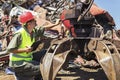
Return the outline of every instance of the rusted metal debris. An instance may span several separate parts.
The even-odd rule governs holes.
[[[104,71],[108,79],[109,80],[119,80],[120,78],[120,68],[119,70],[120,64],[120,53],[119,55],[120,49],[120,45],[119,47],[120,40],[116,33],[114,28],[115,24],[115,23],[111,25],[111,24],[106,24],[107,28],[102,25],[106,25],[98,20],[97,19],[98,15],[96,16],[95,14],[94,16],[90,14],[89,10],[93,3],[93,0],[74,0],[74,2],[70,2],[67,0],[58,0],[60,1],[55,0],[51,0],[51,2],[49,2],[46,4],[42,6],[42,10],[44,10],[42,14],[44,14],[44,19],[46,19],[52,23],[53,23],[57,20],[55,19],[61,19],[61,26],[59,30],[61,31],[61,34],[56,38],[51,40],[53,41],[49,43],[51,44],[47,44],[47,49],[48,47],[46,54],[41,60],[40,64],[40,68],[43,79],[44,80],[55,80],[56,77],[58,73],[61,68],[63,69],[68,68],[69,62],[71,60],[77,56],[82,56],[84,59],[89,60],[96,60],[97,62]],[[38,6],[35,10],[37,12],[31,11],[40,18],[41,16],[41,10]],[[24,1],[22,4],[22,2],[16,6],[18,7],[14,9],[17,10],[18,8],[19,12],[27,11],[23,7],[17,6],[24,4]],[[113,20],[111,16],[107,13],[108,14],[110,19]],[[38,20],[38,25],[42,25],[39,22]],[[107,17],[103,17],[102,15],[101,19]],[[16,2],[14,3],[20,3],[18,2],[20,1]],[[75,56],[71,56],[71,54],[73,55]],[[93,56],[95,57],[91,57],[91,55]],[[69,35],[66,34],[69,33]],[[43,43],[42,46],[43,48]],[[109,19],[108,22],[109,23]]]

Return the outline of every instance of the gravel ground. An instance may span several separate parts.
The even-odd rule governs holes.
[[[100,69],[93,69],[85,68],[82,68],[78,69],[72,69],[68,71],[60,71],[57,76],[56,80],[108,80],[105,75],[105,74],[102,69],[98,68]],[[13,75],[9,75],[5,74],[5,72],[1,70],[0,71],[0,80],[15,80]]]

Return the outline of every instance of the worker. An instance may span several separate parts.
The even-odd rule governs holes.
[[[37,77],[35,76],[40,76],[39,62],[33,60],[32,49],[34,48],[30,46],[35,42],[35,41],[37,36],[41,37],[46,29],[47,30],[48,30],[59,24],[59,20],[57,20],[55,24],[52,24],[41,27],[36,27],[36,21],[34,15],[30,12],[25,12],[18,17],[18,18],[21,24],[22,24],[22,28],[19,29],[14,35],[7,48],[8,52],[10,52],[10,58],[9,65],[13,70],[15,72],[16,80],[37,80],[41,80],[37,78],[39,77],[35,78]],[[37,56],[43,56],[43,54],[39,55]]]

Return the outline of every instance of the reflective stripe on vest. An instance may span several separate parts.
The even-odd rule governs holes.
[[[22,41],[19,47],[17,48],[26,48],[26,46],[31,46],[35,40],[35,38],[34,38],[31,40],[30,34],[26,32],[24,28],[22,28],[17,32],[20,32],[21,33]],[[10,60],[13,61],[22,61],[20,60],[31,61],[32,59],[32,53],[30,52],[28,53],[24,52],[22,53],[12,54]]]

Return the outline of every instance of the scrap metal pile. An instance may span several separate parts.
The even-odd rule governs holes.
[[[53,38],[53,39],[49,46],[45,55],[41,61],[40,64],[41,73],[43,78],[43,80],[55,80],[56,76],[58,73],[60,69],[65,69],[69,68],[69,63],[74,60],[74,59],[78,57],[82,57],[85,61],[89,61],[94,60],[104,71],[106,75],[109,80],[119,80],[120,78],[120,56],[119,51],[120,53],[120,46],[117,44],[120,44],[120,39],[117,37],[115,28],[115,24],[113,19],[111,15],[106,11],[98,7],[94,2],[94,0],[43,0],[43,2],[40,6],[44,10],[42,13],[41,9],[37,8],[36,11],[32,10],[31,11],[32,13],[40,18],[43,17],[43,18],[51,23],[55,23],[57,19],[61,19],[61,24],[60,24],[58,33],[58,37]],[[25,11],[29,11],[26,9],[25,4],[26,3],[14,4],[16,2],[10,3],[13,4],[15,8],[8,13],[14,13],[14,11],[18,11],[14,14],[19,14]],[[80,65],[84,65],[81,67],[87,67],[83,64]],[[89,65],[89,68],[94,67]],[[40,15],[43,13],[44,17]]]

